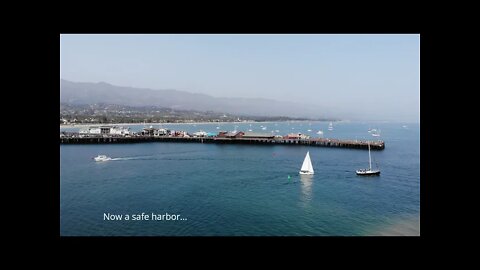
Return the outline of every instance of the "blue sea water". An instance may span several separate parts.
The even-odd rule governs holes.
[[[382,151],[372,151],[372,156],[382,171],[379,177],[362,177],[355,174],[356,169],[368,167],[368,150],[300,146],[264,145],[230,145],[187,143],[155,143],[84,145],[60,145],[60,235],[65,236],[352,236],[375,235],[419,235],[420,195],[420,145],[419,124],[336,122],[333,131],[327,131],[328,122],[279,122],[274,123],[186,124],[169,124],[162,127],[192,132],[200,130],[215,132],[235,129],[245,131],[268,132],[279,130],[278,134],[299,132],[316,136],[317,130],[323,130],[325,138],[384,140],[387,147]],[[104,213],[119,215],[150,214],[176,214],[185,220],[129,220],[113,221],[104,219]],[[298,172],[307,151],[309,150],[315,172],[314,176],[300,176]],[[95,162],[91,158],[100,154],[107,155],[115,159],[107,162]],[[370,128],[381,129],[381,137],[373,137],[366,131]],[[138,132],[143,125],[130,127]]]

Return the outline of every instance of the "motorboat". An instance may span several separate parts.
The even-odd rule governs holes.
[[[103,161],[108,161],[113,159],[110,157],[105,156],[107,155],[98,155],[98,156],[93,158],[94,160],[98,162]]]

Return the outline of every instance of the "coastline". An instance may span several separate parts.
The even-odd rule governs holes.
[[[334,122],[332,121],[320,121],[300,120],[294,120],[290,121],[272,121],[258,122],[254,121],[238,122],[197,122],[175,123],[125,123],[103,124],[74,124],[76,125],[69,124],[65,125],[61,124],[59,128],[77,128],[88,127],[109,126],[133,126],[140,125],[151,126],[155,126],[180,125],[194,125],[201,124],[199,125],[208,124],[250,124],[254,123],[259,124],[267,123],[290,122]]]

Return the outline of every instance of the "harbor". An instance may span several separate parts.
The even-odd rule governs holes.
[[[271,235],[294,235],[299,233],[313,235],[351,235],[356,236],[398,233],[412,233],[420,201],[419,125],[409,124],[409,130],[396,123],[375,124],[357,123],[334,124],[334,131],[328,132],[328,123],[290,123],[239,125],[238,131],[254,130],[259,133],[269,133],[277,128],[281,137],[295,130],[304,134],[311,128],[311,140],[315,139],[318,130],[324,130],[324,137],[345,140],[352,138],[354,142],[384,140],[389,149],[371,151],[371,169],[381,169],[379,176],[358,176],[355,171],[370,167],[368,149],[326,147],[297,144],[241,144],[240,139],[208,137],[208,133],[216,131],[217,124],[191,125],[163,125],[163,128],[187,132],[192,137],[178,138],[168,135],[147,136],[142,134],[143,125],[131,126],[129,137],[118,135],[90,135],[86,138],[78,138],[80,129],[65,130],[64,136],[73,136],[68,140],[73,144],[60,144],[61,197],[66,206],[62,211],[62,235],[102,236],[106,234],[164,236]],[[133,221],[105,222],[103,213],[156,213],[163,210],[184,216],[188,221],[157,224]],[[308,151],[310,156],[307,169],[314,168],[314,175],[300,174]],[[369,125],[382,130],[381,137],[372,137],[368,131]],[[235,130],[235,124],[224,125],[219,130]],[[206,131],[207,137],[193,137],[200,130]],[[107,161],[97,161],[92,158],[105,154]],[[285,217],[295,217],[294,223],[281,222]],[[411,221],[412,225],[401,228],[396,224]],[[340,210],[350,218],[337,216]],[[212,223],[205,222],[205,216],[211,216]],[[267,126],[267,130],[262,132],[260,125]],[[96,227],[85,226],[91,221]],[[133,227],[141,233],[131,232]],[[310,222],[315,225],[302,227]],[[292,227],[299,230],[292,233]]]
[[[213,34],[203,33],[124,34],[60,33],[52,42],[60,57],[59,83],[50,89],[40,89],[36,92],[55,91],[59,94],[59,166],[57,188],[48,188],[56,194],[56,235],[62,238],[87,237],[117,238],[246,237],[252,238],[327,237],[333,238],[395,236],[420,237],[422,192],[426,191],[420,158],[421,147],[420,130],[420,62],[422,33],[378,33],[342,34],[238,33]],[[24,182],[55,183],[41,166],[27,166],[33,175]],[[43,112],[26,107],[29,117],[16,117],[19,121],[40,120]],[[31,155],[29,162],[54,162],[46,157]],[[37,134],[53,128],[44,127],[20,132]]]

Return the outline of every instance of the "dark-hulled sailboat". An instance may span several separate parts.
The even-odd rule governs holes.
[[[378,168],[375,170],[372,169],[371,161],[370,146],[369,142],[368,141],[369,159],[369,168],[367,169],[362,169],[356,170],[356,174],[359,175],[365,176],[374,175],[378,175],[380,174],[380,170]]]

